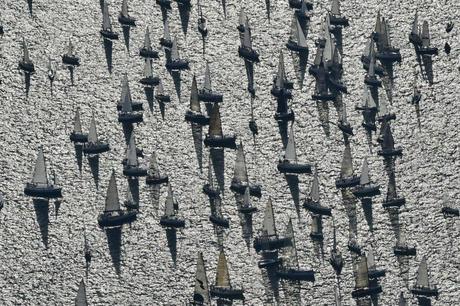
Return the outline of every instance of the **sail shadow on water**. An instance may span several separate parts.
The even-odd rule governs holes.
[[[189,4],[184,4],[178,3],[178,7],[180,19],[182,30],[185,36],[187,35],[189,19],[190,19],[191,5]]]
[[[283,147],[285,147],[287,146],[288,138],[288,122],[284,121],[278,121],[278,125],[279,133],[280,134],[283,145]]]
[[[324,132],[327,137],[331,136],[330,135],[330,121],[329,108],[329,104],[321,101],[317,101],[316,104],[317,109],[319,118],[318,118],[320,122]]]
[[[99,155],[89,155],[88,158],[88,162],[90,169],[96,188],[98,189],[99,185]]]
[[[133,132],[134,128],[132,123],[124,123],[122,126],[126,145],[128,146],[129,144],[130,139]]]
[[[112,65],[113,42],[112,41],[108,39],[104,39],[103,42],[106,60],[108,72],[109,72],[111,75],[113,66]]]
[[[308,55],[309,55],[308,51],[303,51],[305,52],[291,52],[292,59],[297,78],[299,89],[302,90],[304,81],[305,79],[305,75],[308,62]]]
[[[361,200],[362,205],[365,219],[368,225],[370,232],[373,232],[373,215],[372,204],[373,206],[372,199],[370,198],[365,198]]]
[[[177,258],[177,229],[175,228],[166,228],[166,232],[167,242],[171,257],[173,263],[173,267],[176,268]]]
[[[42,241],[46,249],[47,247],[48,249],[49,226],[49,201],[50,200],[46,199],[35,198],[33,201],[36,218],[40,230]]]
[[[153,113],[154,107],[154,88],[152,87],[144,87],[144,91],[149,108],[151,113]],[[163,117],[164,119],[164,114]]]
[[[285,177],[287,183],[294,203],[297,214],[300,218],[300,199],[299,182],[298,175],[286,174]]]
[[[130,48],[130,31],[131,27],[123,26],[122,29],[124,40],[124,42],[128,52],[129,54]]]
[[[81,175],[83,163],[83,146],[80,144],[75,144],[74,147],[75,151],[75,155],[78,168],[78,169]]]
[[[137,178],[132,178],[128,179],[128,185],[129,191],[132,196],[132,199],[135,204],[136,202],[138,206],[139,205],[140,199],[139,183],[139,179]]]
[[[30,91],[31,81],[31,74],[29,73],[25,73],[24,75],[25,89],[26,96],[27,98]]]
[[[170,71],[171,76],[173,80],[174,85],[179,102],[180,102],[181,94],[181,74],[180,70],[172,70],[174,71]]]
[[[111,257],[112,263],[115,269],[116,274],[119,276],[121,273],[121,254],[122,232],[122,227],[113,227],[111,228],[106,228],[106,234],[109,251]]]
[[[222,193],[223,195],[224,193],[224,183],[225,179],[224,174],[225,170],[224,149],[225,148],[210,148],[210,159],[211,157],[215,176],[217,180],[217,182]]]
[[[28,7],[29,13],[32,17],[33,11],[33,0],[27,0]]]

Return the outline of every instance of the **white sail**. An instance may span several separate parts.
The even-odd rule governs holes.
[[[312,184],[310,193],[310,197],[314,203],[315,201],[317,204],[320,200],[319,184],[318,173],[316,169],[314,176]]]
[[[45,159],[44,157],[43,150],[40,146],[33,174],[32,183],[38,185],[43,185],[47,186],[48,184],[48,179],[46,169]]]
[[[428,273],[426,257],[423,257],[418,269],[417,274],[416,286],[418,287],[425,288],[430,288],[428,277]]]
[[[299,19],[296,19],[297,35],[297,42],[300,47],[302,47],[306,48],[307,46],[306,38],[301,26],[298,20]]]
[[[216,286],[218,287],[231,288],[230,278],[229,276],[228,265],[226,257],[224,252],[221,250],[218,261],[216,277]]]
[[[297,269],[299,268],[298,257],[296,248],[294,232],[293,228],[292,221],[290,218],[285,232],[285,237],[290,239],[291,241],[291,245],[287,247],[283,250],[283,254],[285,254],[285,256],[283,256],[283,266],[286,268],[290,268]]]
[[[112,171],[111,177],[110,178],[109,185],[107,191],[105,205],[105,212],[118,211],[120,210],[120,206],[119,199],[118,190],[116,182],[115,171]]]
[[[374,254],[372,249],[371,248],[368,252],[367,257],[367,265],[369,270],[375,270],[376,268],[376,266]]]
[[[240,145],[238,146],[237,151],[234,169],[234,180],[235,180],[244,184],[244,183],[248,183],[248,177],[246,164],[244,152],[242,143],[240,141]]]
[[[75,301],[75,306],[87,306],[88,304],[86,294],[86,288],[83,278],[80,283]]]
[[[221,119],[220,114],[220,108],[219,104],[215,104],[212,109],[210,117],[209,128],[209,135],[212,136],[221,136],[223,135]]]
[[[180,60],[179,53],[177,45],[177,40],[175,37],[172,42],[171,56],[171,60],[174,61]]]
[[[206,64],[205,76],[203,89],[208,92],[211,92],[212,90],[211,83],[210,70],[208,62]]]
[[[365,256],[362,256],[358,259],[357,264],[357,269],[355,282],[355,286],[357,289],[361,288],[365,288],[369,286],[368,268],[367,264],[367,260]]]
[[[155,152],[152,152],[149,163],[149,175],[154,176],[159,176],[159,167],[157,161],[156,155]]]
[[[95,119],[93,113],[92,118],[90,123],[90,127],[88,135],[88,143],[93,144],[97,143],[98,141],[98,137],[97,132]]]
[[[346,145],[344,150],[342,162],[341,167],[341,176],[342,178],[351,177],[353,174],[353,169],[352,160],[351,149],[349,145]]]
[[[167,18],[164,23],[164,39],[168,41],[170,41],[171,40],[169,27],[168,20]]]
[[[331,11],[332,15],[336,16],[340,16],[340,5],[339,0],[332,0],[331,9]]]
[[[296,147],[295,142],[293,125],[291,125],[291,127],[288,140],[285,151],[285,160],[292,162],[296,162],[297,160]]]
[[[360,179],[360,185],[366,185],[371,183],[369,175],[369,170],[368,166],[367,157],[365,157],[362,165]]]
[[[193,76],[191,88],[190,93],[190,110],[199,113],[201,113],[201,107],[199,99],[198,94],[197,84],[195,76]]]
[[[208,281],[202,252],[198,252],[196,268],[195,283],[194,295],[194,300],[198,302],[202,302],[206,305],[211,303],[210,300]]]
[[[81,121],[80,116],[80,109],[78,106],[76,109],[74,120],[74,130],[73,128],[74,133],[82,133]]]
[[[250,193],[250,189],[248,185],[245,189],[245,191],[243,201],[243,207],[251,207]]]
[[[128,5],[127,0],[123,0],[122,5],[121,15],[125,17],[128,17]]]
[[[169,182],[168,185],[168,192],[165,204],[165,210],[164,215],[167,217],[171,217],[175,215],[174,206],[174,200],[172,188]]]
[[[249,26],[249,22],[246,18],[245,29],[243,36],[243,47],[245,47],[249,49],[253,49],[252,48],[251,31]]]
[[[151,50],[152,49],[151,44],[149,28],[147,25],[144,38],[144,43],[143,48],[147,50]]]
[[[132,99],[129,86],[127,74],[125,72],[122,82],[121,102],[123,112],[132,112]]]
[[[419,34],[418,17],[418,12],[416,11],[414,19],[412,26],[411,33],[412,34],[418,35]]]
[[[102,26],[103,30],[110,31],[112,31],[112,29],[110,17],[109,13],[108,4],[105,0],[104,2],[103,7],[103,24]]]
[[[138,165],[137,155],[137,151],[135,143],[135,139],[134,132],[132,132],[131,137],[130,136],[127,152],[127,165],[131,167],[137,167]]]
[[[264,214],[263,227],[263,233],[268,236],[276,236],[276,231],[272,201],[270,197],[267,202]]]
[[[148,58],[145,60],[144,67],[144,77],[147,78],[151,78],[153,77],[152,64],[152,59]]]
[[[276,78],[276,87],[279,88],[279,89],[284,87],[285,74],[284,57],[282,52],[280,49],[278,68],[278,72]]]

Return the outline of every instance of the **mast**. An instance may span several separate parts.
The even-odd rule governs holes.
[[[361,170],[360,181],[360,185],[366,185],[371,183],[369,175],[369,172],[367,158],[366,156],[363,161],[362,167]]]
[[[119,198],[116,180],[115,173],[113,169],[112,172],[109,183],[107,191],[105,204],[105,208],[104,212],[120,211],[120,207]]]
[[[220,115],[220,110],[219,112],[220,107],[219,104],[215,104],[212,109],[210,118],[209,127],[209,135],[212,136],[218,136],[222,137],[223,135],[221,120]]]
[[[237,149],[237,151],[234,169],[234,175],[233,179],[242,183],[248,183],[248,177],[246,164],[242,141],[240,144]]]
[[[293,125],[291,125],[291,128],[288,139],[288,143],[287,143],[285,151],[285,155],[284,159],[287,161],[296,163],[297,161],[296,147],[295,142]]]
[[[49,185],[48,178],[46,170],[46,167],[45,160],[42,147],[40,147],[38,153],[37,159],[35,165],[34,171],[32,179],[32,183],[38,185],[47,186]]]
[[[264,214],[263,226],[262,230],[264,235],[269,236],[276,236],[277,234],[275,224],[272,202],[271,198],[269,198],[267,202]]]
[[[217,268],[216,279],[216,287],[231,288],[230,278],[229,275],[227,259],[223,250],[221,250],[219,256]]]
[[[86,288],[83,278],[80,283],[75,301],[75,306],[87,306],[88,304],[86,294]]]
[[[208,281],[202,252],[198,252],[196,268],[195,285],[194,294],[193,298],[194,302],[199,302],[207,304],[211,303],[210,299]]]

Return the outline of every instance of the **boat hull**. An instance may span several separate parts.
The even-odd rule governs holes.
[[[118,116],[118,122],[126,124],[133,123],[139,123],[143,122],[143,115],[141,112],[140,114],[136,113],[124,113],[120,112]]]
[[[209,125],[209,117],[203,114],[194,112],[189,110],[188,110],[185,115],[185,120],[188,122],[190,122],[198,124],[202,126]]]
[[[232,149],[236,149],[236,136],[225,136],[219,137],[206,135],[204,142],[205,146],[213,148],[214,147],[228,148]]]
[[[295,115],[293,111],[289,109],[288,112],[276,112],[274,116],[275,120],[279,122],[283,122],[294,121],[295,117]]]
[[[402,156],[402,148],[397,148],[393,149],[386,149],[378,150],[377,155],[385,157],[398,156]]]
[[[373,87],[380,87],[382,86],[382,82],[376,78],[374,77],[370,77],[366,76],[364,82],[366,84]]]
[[[132,105],[132,110],[135,111],[142,111],[143,109],[143,103],[139,101],[134,101],[130,104]],[[117,110],[120,111],[122,110],[122,105],[121,103],[117,103]]]
[[[382,289],[380,285],[377,285],[377,286],[365,288],[356,289],[352,291],[352,297],[355,298],[359,298],[373,295],[378,294],[382,292]]]
[[[322,233],[318,232],[319,233],[311,233],[309,234],[311,239],[317,241],[323,241],[324,239],[324,237]]]
[[[244,195],[245,191],[248,186],[248,184],[235,181],[232,181],[230,188],[233,192],[240,193],[238,194]],[[261,196],[261,186],[259,185],[250,185],[249,188],[250,195],[255,197],[260,198]]]
[[[160,221],[160,225],[164,227],[173,228],[181,228],[185,227],[185,221],[183,220],[177,219],[175,218],[161,217]]]
[[[147,169],[145,169],[138,167],[124,167],[123,172],[124,175],[127,176],[132,177],[136,177],[147,176]]]
[[[259,210],[255,207],[251,206],[242,206],[237,210],[241,213],[247,215],[252,214],[258,211]]]
[[[396,118],[396,114],[394,113],[391,113],[378,117],[378,121],[381,122],[387,122],[391,120],[395,120]]]
[[[250,62],[257,63],[259,62],[259,55],[255,50],[239,46],[238,51],[239,56]]]
[[[346,125],[342,124],[343,123],[338,123],[338,125],[337,125],[340,130],[344,133],[348,135],[353,136],[354,134],[353,129],[350,124]]]
[[[311,165],[307,164],[295,164],[287,162],[282,162],[277,165],[277,167],[280,173],[285,173],[290,174],[290,173],[294,174],[298,174],[311,173]]]
[[[211,297],[215,297],[230,300],[244,300],[244,297],[243,290],[239,289],[227,288],[212,286],[211,285],[210,292]]]
[[[80,59],[77,57],[65,55],[63,55],[62,58],[62,62],[67,65],[74,66],[79,66],[80,64]]]
[[[161,8],[170,10],[172,9],[171,5],[171,1],[169,0],[156,0],[156,2]]]
[[[120,15],[118,18],[119,23],[124,27],[135,27],[136,25],[136,19],[129,17]]]
[[[357,186],[353,191],[353,195],[354,195],[359,198],[374,197],[372,196],[380,195],[380,191],[379,186],[375,186],[371,185],[372,186]]]
[[[329,101],[333,101],[335,99],[336,95],[334,94],[313,94],[312,97],[313,100],[321,101],[325,102]]]
[[[159,54],[158,51],[153,50],[149,50],[145,48],[141,48],[139,51],[139,55],[144,58],[153,58],[157,59],[159,58]]]
[[[160,176],[156,177],[152,176],[147,176],[145,182],[148,185],[157,185],[164,184],[168,183],[169,179],[169,177],[167,176]]]
[[[305,46],[306,47],[298,45],[297,43],[291,40],[290,40],[286,43],[286,47],[291,51],[296,52],[308,52],[308,48],[309,47]]]
[[[322,206],[317,203],[310,201],[309,202],[308,200],[304,202],[303,207],[313,213],[319,215],[332,216],[331,208],[325,207]]]
[[[437,289],[428,288],[416,287],[414,288],[412,288],[411,291],[414,295],[430,297],[437,297],[439,293]]]
[[[171,40],[168,40],[164,38],[161,38],[160,41],[160,45],[166,48],[172,48],[172,44],[173,44]]]
[[[272,87],[271,92],[272,95],[277,98],[284,99],[292,99],[292,91],[288,89],[284,88]]]
[[[214,103],[218,103],[223,102],[223,96],[224,95],[220,94],[209,92],[200,91],[198,94],[198,97],[200,101],[205,102]]]
[[[300,9],[302,4],[302,0],[289,0],[289,4],[290,8]],[[307,10],[313,10],[313,4],[309,2],[305,2]]]
[[[261,251],[270,251],[279,249],[292,245],[291,239],[287,238],[278,238],[274,239],[266,238],[255,238],[253,245],[257,253]]]
[[[83,146],[83,153],[88,154],[98,154],[102,153],[107,152],[111,149],[110,148],[109,144],[99,143],[95,144],[91,144],[87,142]]]
[[[48,187],[39,187],[32,184],[26,184],[26,186],[24,189],[24,194],[27,196],[33,197],[48,198],[61,198],[62,196],[62,188],[60,187],[46,186]]]
[[[315,280],[315,272],[311,270],[296,270],[291,269],[282,271],[284,270],[279,271],[276,273],[279,278],[283,279],[292,280],[303,281],[307,281],[314,282]]]
[[[72,132],[70,135],[70,139],[72,142],[79,143],[86,143],[88,140],[88,135],[83,133],[78,133]]]
[[[33,63],[20,62],[19,64],[19,68],[25,72],[31,74],[35,72],[35,68]]]
[[[103,37],[104,39],[113,40],[118,40],[119,34],[112,31],[102,30],[101,29],[100,33]]]
[[[424,48],[420,48],[416,50],[416,53],[420,55],[438,55],[438,48],[432,47],[426,47]]]
[[[375,279],[383,277],[386,275],[386,271],[384,270],[370,270],[369,269],[368,274],[369,279]]]
[[[220,193],[219,189],[212,189],[210,185],[209,184],[205,184],[202,189],[203,191],[208,197],[213,199],[219,197]]]
[[[173,61],[166,63],[166,68],[169,70],[175,71],[184,70],[188,70],[190,69],[189,64],[189,62],[185,60],[177,60]]]
[[[347,18],[345,17],[338,17],[331,15],[330,16],[330,24],[336,26],[340,26],[347,27],[349,26],[349,22]]]
[[[137,211],[128,211],[130,212],[125,212],[120,215],[116,216],[113,216],[105,214],[101,214],[98,218],[98,225],[101,227],[118,227],[123,225],[124,224],[134,222],[137,218]]]
[[[281,264],[281,260],[277,258],[266,258],[268,259],[263,259],[258,262],[258,267],[262,269],[263,268],[268,268],[277,266]]]
[[[397,199],[388,200],[382,203],[382,206],[385,208],[397,207],[398,208],[404,205],[405,205],[406,201],[405,198],[395,198]]]
[[[416,248],[414,247],[399,247],[397,246],[393,248],[393,251],[396,256],[416,256]]]
[[[457,216],[458,218],[459,214],[459,209],[448,207],[443,207],[442,209],[442,213],[447,216],[449,215],[452,216]]]
[[[139,80],[139,81],[142,85],[149,86],[156,86],[158,85],[160,81],[159,77],[147,77]]]
[[[229,221],[226,219],[222,218],[212,215],[209,218],[209,219],[214,225],[226,228],[229,228]]]
[[[357,186],[360,182],[360,178],[357,176],[353,176],[351,177],[341,178],[336,180],[335,182],[336,188],[349,188]]]
[[[155,99],[160,102],[163,103],[167,103],[171,101],[171,99],[169,95],[155,95]]]
[[[398,63],[402,61],[401,54],[398,52],[380,52],[376,54],[376,58],[380,60],[382,62],[388,62],[392,63],[394,62],[398,62]]]

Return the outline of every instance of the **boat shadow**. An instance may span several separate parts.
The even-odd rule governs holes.
[[[202,129],[203,129],[201,125],[195,123],[191,123],[192,135],[194,146],[198,164],[198,169],[199,167],[200,172],[202,172],[203,156],[203,140]]]
[[[168,17],[168,10],[162,7],[161,8],[162,20],[163,24],[165,23]]]
[[[375,295],[371,295],[370,298],[372,305],[373,306],[378,306],[379,304],[379,299],[377,294],[373,294]],[[375,279],[369,281],[371,286],[374,287],[379,285],[379,281]]]
[[[43,243],[46,249],[48,249],[49,227],[49,201],[48,199],[44,199],[34,198],[33,201],[34,208],[36,216],[37,223],[38,223],[42,240]]]
[[[112,263],[115,269],[116,274],[120,277],[121,271],[121,249],[122,227],[120,226],[121,227],[109,228],[105,229],[106,234],[109,251],[109,253],[111,257]]]
[[[291,52],[291,55],[296,73],[297,78],[297,82],[300,90],[302,90],[308,63],[308,55],[309,55],[308,51],[304,52]]]
[[[127,26],[122,26],[122,30],[123,34],[124,42],[128,52],[129,54],[130,48],[130,31],[131,27]]]
[[[299,281],[285,280],[281,280],[281,284],[284,294],[284,305],[301,305],[301,286]]]
[[[33,0],[27,0],[28,7],[29,13],[32,17],[33,14]]]
[[[125,143],[127,147],[129,145],[129,141],[131,137],[132,133],[134,129],[133,124],[129,123],[124,123],[123,125],[122,123],[123,135],[124,133]]]
[[[155,185],[151,187],[150,188],[150,195],[151,203],[153,207],[155,214],[156,215],[159,209],[160,198],[161,192],[161,186],[159,185]]]
[[[385,73],[385,74],[382,78],[382,83],[386,93],[386,95],[390,104],[391,105],[392,105],[393,99],[394,76],[394,71],[393,64],[391,63],[387,63],[383,62],[382,65],[384,69]]]
[[[104,39],[103,42],[106,60],[107,66],[107,68],[110,75],[112,72],[112,67],[113,69],[112,62],[113,43],[112,41],[108,39]]]
[[[288,123],[284,121],[279,121],[278,124],[278,128],[281,139],[283,146],[283,148],[286,148],[288,140]]]
[[[274,298],[276,302],[275,305],[278,305],[280,301],[279,286],[279,282],[280,280],[277,274],[278,268],[277,266],[272,266],[264,269],[262,273],[263,279],[263,284],[265,288],[266,296]],[[277,259],[278,257],[278,251],[273,253],[261,253],[262,260]]]
[[[423,296],[418,296],[417,299],[418,305],[421,306],[430,306],[432,305],[431,300],[430,298],[422,297]]]
[[[342,198],[342,202],[344,206],[348,219],[349,226],[349,230],[350,234],[357,236],[358,231],[357,230],[357,222],[356,205],[357,201],[350,190],[346,189],[342,189],[341,192]]]
[[[75,144],[74,147],[75,151],[75,155],[78,168],[78,169],[81,175],[83,164],[83,146],[80,144]]]
[[[215,176],[223,197],[225,191],[225,176],[224,178],[225,170],[224,148],[210,148],[210,159],[211,157]]]
[[[326,136],[329,137],[330,135],[329,106],[328,102],[316,101],[316,106],[320,123]]]
[[[68,66],[69,74],[70,74],[71,84],[73,87],[74,83],[74,74],[75,68],[72,66]]]
[[[294,175],[286,174],[285,177],[287,183],[289,187],[290,191],[295,207],[297,214],[297,215],[300,219],[300,197],[299,184],[299,180],[297,175]]]
[[[190,16],[191,10],[191,6],[185,5],[180,5],[179,3],[178,7],[181,25],[182,30],[185,36],[187,35],[188,27]]]
[[[177,258],[177,229],[173,228],[167,228],[166,231],[167,242],[171,257],[173,263],[173,267],[176,268]]]
[[[152,87],[144,87],[144,91],[149,108],[150,112],[153,113],[154,109],[154,88]],[[163,117],[164,119],[164,116]]]
[[[364,214],[365,219],[368,225],[369,231],[372,232],[373,232],[374,227],[373,229],[373,202],[371,198],[363,198],[361,201],[362,206]]]
[[[252,62],[245,60],[244,63],[247,76],[248,84],[248,91],[251,95],[251,98],[254,99],[255,97],[254,78],[254,65]]]
[[[433,85],[434,80],[433,71],[433,64],[432,57],[430,56],[422,56],[422,61],[424,68],[424,76],[430,85]]]
[[[99,155],[93,155],[95,156],[88,155],[88,162],[90,169],[96,188],[97,190],[99,186]]]
[[[31,81],[31,74],[29,73],[25,73],[24,75],[25,89],[26,97],[28,97],[30,91]]]
[[[62,203],[62,199],[55,199],[54,204],[54,206],[55,218],[59,217],[58,216],[60,207]]]

